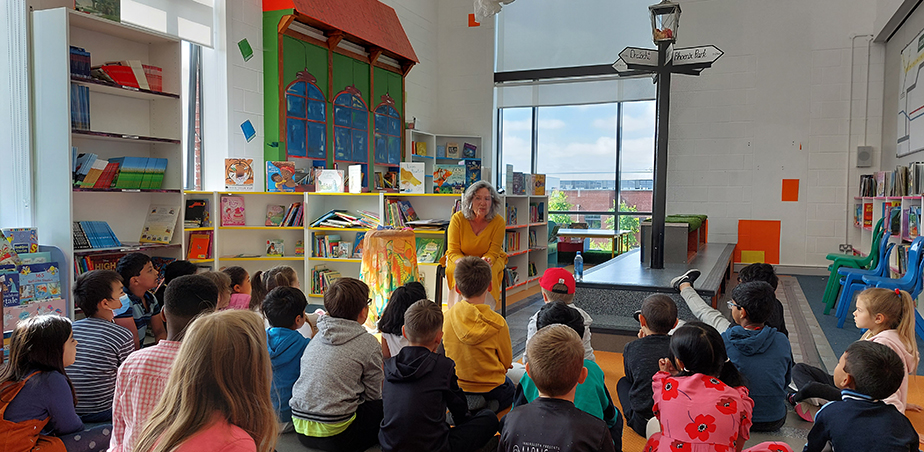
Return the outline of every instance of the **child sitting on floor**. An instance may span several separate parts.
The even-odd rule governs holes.
[[[229,306],[230,309],[249,309],[252,287],[249,273],[243,268],[239,266],[231,266],[220,270],[230,277],[232,290]]]
[[[162,300],[157,299],[150,291],[157,287],[158,271],[154,268],[150,257],[141,253],[131,253],[124,256],[118,261],[116,270],[122,278],[125,295],[122,300],[123,307],[116,311],[114,322],[132,331],[134,337],[136,350],[140,348],[144,341],[149,326],[157,342],[165,339],[167,334],[162,313]]]
[[[591,335],[590,326],[594,320],[585,311],[573,304],[576,289],[573,274],[562,268],[554,267],[546,270],[540,280],[540,289],[544,303],[549,303],[555,301],[560,301],[579,312],[583,319],[584,331],[582,335],[582,341],[585,351],[585,359],[595,361],[594,353],[591,343]],[[526,345],[537,330],[538,311],[528,320]],[[525,353],[522,360],[524,364],[529,360]]]
[[[587,359],[586,354],[583,364],[587,371],[587,377],[583,382],[578,384],[573,402],[577,408],[602,420],[606,423],[617,450],[621,450],[623,423],[622,417],[614,405],[606,386],[603,371],[594,361]],[[537,326],[541,329],[549,325],[558,324],[563,324],[572,328],[580,337],[583,333],[584,325],[584,317],[576,310],[571,308],[563,302],[555,301],[544,305],[538,312]],[[527,373],[521,379],[518,385],[514,403],[514,407],[520,406],[533,401],[539,396],[539,390],[531,377]]]
[[[360,280],[346,277],[336,280],[324,293],[324,306],[328,313],[318,319],[319,332],[307,346],[301,360],[299,377],[293,387],[290,403],[294,427],[300,441],[305,447],[333,452],[365,450],[378,442],[379,427],[383,416],[381,394],[384,376],[381,347],[377,339],[362,327],[368,316],[370,298],[368,286]]]
[[[229,305],[232,292],[230,276],[223,272],[208,271],[200,274],[206,277],[218,286],[219,297],[216,309],[221,310],[227,309]]]
[[[899,412],[881,400],[896,391],[907,376],[902,359],[887,346],[869,341],[857,341],[850,345],[842,355],[834,372],[834,382],[842,391],[842,400],[830,402],[816,413],[814,425],[809,433],[804,452],[820,452],[829,447],[836,451],[855,450],[884,452],[893,451],[918,451],[918,436],[909,420]]]
[[[677,306],[671,298],[663,294],[653,294],[644,299],[638,317],[640,323],[639,338],[625,345],[623,353],[625,376],[619,379],[616,386],[617,394],[628,426],[641,436],[645,436],[647,422],[654,416],[652,410],[653,403],[651,382],[654,375],[659,369],[659,359],[668,356],[670,345],[669,331],[677,325]]]
[[[404,323],[405,312],[413,303],[427,298],[426,290],[420,282],[412,281],[394,290],[391,295],[389,301],[382,314],[378,324],[382,339],[383,358],[387,359],[398,354],[402,348],[408,345],[408,339],[401,334]]]
[[[268,349],[273,371],[272,376],[272,403],[280,421],[285,424],[284,429],[288,428],[292,421],[291,410],[289,404],[292,394],[292,388],[300,373],[300,362],[304,351],[310,341],[296,331],[306,323],[305,309],[307,305],[307,299],[299,289],[288,287],[277,287],[269,292],[263,301],[263,314],[271,326],[266,331]]]
[[[574,403],[577,386],[585,381],[588,371],[584,366],[584,352],[580,337],[571,327],[555,324],[540,329],[529,343],[527,353],[531,358],[526,367],[527,373],[535,384],[539,397],[531,402],[513,409],[503,418],[498,452],[509,452],[539,450],[582,452],[611,452],[616,450],[609,430],[603,421],[577,408]]]
[[[383,389],[384,415],[379,436],[383,452],[420,451],[443,452],[471,452],[485,445],[498,430],[498,420],[492,411],[483,409],[473,415],[469,411],[464,393],[459,387],[452,360],[435,352],[442,340],[443,313],[439,305],[425,299],[413,303],[405,312],[405,320],[402,331],[409,343],[396,356],[385,361],[385,381]],[[446,421],[447,407],[452,414],[454,426],[451,430]]]
[[[742,268],[738,273],[737,279],[739,283],[755,281],[764,281],[771,285],[775,292],[777,288],[779,280],[774,270],[772,265],[764,263],[753,263]],[[775,328],[788,337],[788,330],[785,325],[783,304],[775,297],[774,302],[770,317],[765,321],[766,325]]]
[[[483,303],[491,288],[492,280],[491,267],[481,258],[474,256],[465,256],[456,263],[455,274],[455,287],[462,297],[462,302],[456,303],[447,312],[443,327],[445,355],[456,362],[460,388],[468,395],[483,397],[491,411],[498,412],[511,406],[515,391],[515,385],[505,374],[512,366],[512,348],[508,326],[504,318]],[[478,403],[472,403],[469,408],[478,408]]]
[[[674,331],[671,339],[669,356],[659,361],[660,370],[653,378],[654,411],[660,431],[653,432],[643,449],[647,452],[670,452],[681,450],[740,451],[749,437],[752,410],[754,403],[748,394],[744,379],[736,367],[727,361],[726,349],[722,338],[714,328],[702,322],[690,322]],[[746,450],[750,452],[793,451],[786,443],[770,442],[756,445]]]

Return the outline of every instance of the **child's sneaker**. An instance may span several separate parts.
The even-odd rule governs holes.
[[[808,422],[814,422],[814,417],[819,409],[819,407],[803,401],[795,405],[795,411],[798,416],[804,420]]]
[[[683,283],[688,283],[692,285],[693,283],[701,274],[700,270],[696,269],[690,269],[682,275],[676,277],[671,280],[671,285],[675,290],[680,291],[680,285]]]

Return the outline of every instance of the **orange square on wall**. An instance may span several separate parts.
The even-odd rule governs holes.
[[[476,27],[480,26],[480,23],[475,20],[475,15],[471,12],[468,16],[468,27]]]
[[[738,242],[735,249],[734,258],[734,262],[744,262],[742,259],[742,251],[747,251],[748,261],[763,251],[764,262],[771,264],[779,264],[780,254],[780,246],[781,222],[778,220],[739,220],[738,225]]]
[[[782,179],[782,191],[781,200],[784,202],[797,202],[799,197],[799,179]]]

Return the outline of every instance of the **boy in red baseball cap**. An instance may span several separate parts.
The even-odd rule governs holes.
[[[575,292],[575,281],[573,275],[563,268],[555,267],[546,270],[540,280],[540,287],[544,303],[560,301],[579,312],[584,320],[584,330],[582,341],[585,352],[584,359],[594,361],[595,357],[591,344],[591,337],[590,326],[593,320],[586,312],[573,304]],[[527,330],[527,344],[537,330],[538,311],[529,320]],[[527,358],[524,354],[522,362],[526,364]]]

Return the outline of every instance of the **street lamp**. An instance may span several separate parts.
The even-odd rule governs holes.
[[[676,41],[678,31],[681,9],[679,4],[667,0],[663,0],[659,3],[649,7],[654,43],[668,42],[672,43]]]

